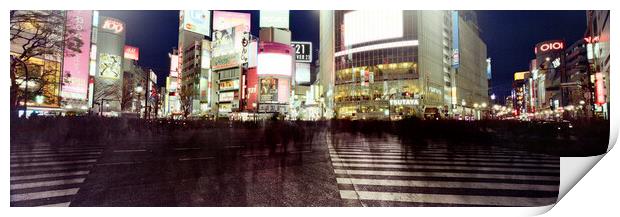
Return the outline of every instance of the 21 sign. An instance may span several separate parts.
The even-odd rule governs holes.
[[[311,63],[312,61],[312,43],[310,42],[291,42],[291,46],[295,49],[295,58],[296,62],[302,62]]]

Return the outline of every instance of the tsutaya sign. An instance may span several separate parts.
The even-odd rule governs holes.
[[[555,51],[559,51],[564,49],[564,41],[560,40],[551,40],[553,41],[548,41],[542,42],[537,44],[535,48],[535,54],[538,54],[539,52],[543,53]]]

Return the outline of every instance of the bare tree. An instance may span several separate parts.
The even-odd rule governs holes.
[[[181,103],[181,109],[185,118],[189,115],[191,110],[192,104],[192,100],[195,93],[194,88],[190,86],[189,86],[180,89],[179,96]]]
[[[65,27],[65,13],[62,11],[46,10],[37,11],[33,10],[25,11],[16,11],[14,10],[10,12],[10,38],[11,46],[17,49],[11,49],[10,60],[10,77],[11,81],[10,94],[11,117],[16,116],[20,98],[23,97],[25,105],[32,96],[40,94],[43,91],[59,87],[61,80],[51,78],[60,77],[60,67],[56,68],[30,62],[32,57],[43,57],[48,55],[59,56],[65,50],[72,56],[75,52],[81,53],[82,40],[76,35],[77,31],[74,26],[69,26]],[[24,89],[20,90],[21,85],[31,83],[36,84],[33,90]],[[49,99],[58,101],[61,99]],[[29,88],[28,84],[25,88]]]
[[[134,83],[133,79],[124,78],[123,81],[123,87],[121,102],[121,107],[122,111],[129,111],[131,108],[132,103],[133,105],[133,100],[135,96],[134,86],[133,83]]]

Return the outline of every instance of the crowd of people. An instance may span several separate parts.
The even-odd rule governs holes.
[[[112,143],[116,140],[126,138],[163,137],[171,137],[180,133],[200,134],[206,131],[219,132],[242,131],[252,132],[248,135],[257,138],[257,142],[246,145],[257,146],[267,146],[273,153],[278,148],[284,149],[317,143],[317,135],[322,132],[357,134],[368,137],[383,137],[387,134],[397,136],[403,144],[422,144],[431,140],[441,140],[453,145],[474,144],[511,145],[533,149],[553,154],[565,155],[589,153],[602,153],[606,151],[609,134],[609,122],[592,120],[567,123],[561,122],[557,123],[489,120],[473,121],[438,120],[426,121],[414,119],[395,121],[368,120],[364,121],[339,120],[319,121],[292,121],[272,120],[250,121],[245,122],[226,120],[189,120],[112,118],[86,116],[82,117],[35,117],[27,119],[16,119],[11,122],[11,144],[29,144],[33,142],[45,142],[55,145],[69,145],[83,142]],[[195,141],[204,142],[210,138],[203,138]]]

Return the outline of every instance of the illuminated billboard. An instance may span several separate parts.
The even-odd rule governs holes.
[[[238,66],[241,62],[241,53],[243,50],[243,44],[242,42],[246,34],[245,34],[243,30],[243,26],[238,26],[226,29],[214,32],[213,36],[211,62],[211,68],[216,70],[228,68]]]
[[[272,78],[262,78],[264,79],[260,79],[260,92],[259,94],[260,98],[260,102],[277,102],[278,98],[278,80],[280,79]]]
[[[235,92],[233,91],[229,92],[221,92],[219,95],[219,102],[230,102],[234,100],[235,96]]]
[[[257,73],[260,76],[270,75],[287,76],[291,76],[292,74],[293,65],[292,47],[288,45],[284,44],[269,42],[260,42],[259,47]]]
[[[458,11],[453,11],[451,12],[452,18],[452,27],[453,25],[452,34],[452,67],[458,70],[460,63],[459,40],[459,18]]]
[[[221,91],[230,90],[239,89],[239,80],[237,79],[233,80],[229,80],[221,81],[219,85],[219,90]]]
[[[97,74],[101,77],[117,79],[121,77],[122,70],[121,69],[121,58],[119,55],[115,55],[106,53],[100,53],[99,62],[99,74]]]
[[[279,79],[278,86],[278,95],[277,99],[278,103],[287,103],[289,102],[290,92],[290,83],[288,79]]]
[[[601,105],[605,103],[606,103],[606,98],[605,93],[606,95],[605,83],[604,78],[602,73],[598,72],[595,75],[595,94],[596,102],[594,102],[598,105]]]
[[[271,27],[288,29],[289,27],[289,11],[287,10],[261,10],[260,12],[259,25],[261,27]]]
[[[177,55],[169,55],[170,57],[170,72],[169,76],[174,77],[178,77],[179,58],[179,56]]]
[[[516,81],[520,80],[524,80],[526,75],[529,72],[516,72],[514,75],[514,80]]]
[[[183,10],[180,15],[181,23],[182,21],[181,27],[186,30],[203,35],[210,36],[211,34],[211,11],[207,10]]]
[[[106,17],[100,21],[102,21],[101,29],[105,31],[105,32],[109,32],[115,34],[119,34],[124,33],[125,29],[125,24],[121,21],[113,18],[107,17]]]
[[[308,63],[296,63],[295,72],[295,82],[298,84],[306,83],[310,83],[310,64]]]
[[[259,64],[257,68],[259,75],[276,75],[291,76],[292,69],[291,65],[292,61],[292,56],[287,54],[275,53],[258,53],[258,60]]]
[[[403,11],[399,10],[371,11],[373,10],[362,10],[360,11],[352,11],[344,14],[344,45],[349,46],[374,41],[403,37]]]
[[[295,52],[295,58],[296,62],[304,62],[308,63],[312,62],[312,42],[291,42],[291,46],[294,48]]]
[[[492,79],[491,63],[491,58],[487,58],[486,62],[487,62],[486,72],[487,76],[487,79]]]
[[[62,88],[62,97],[66,98],[83,100],[87,100],[88,86],[90,52],[89,49],[91,44],[90,39],[91,31],[92,11],[75,11],[71,10],[67,12],[67,26],[71,26],[76,30],[75,37],[81,39],[83,43],[79,53],[73,51],[67,48],[64,53],[63,70],[63,75],[65,82]]]
[[[564,49],[564,41],[562,40],[552,40],[543,42],[537,44],[535,48],[535,54],[540,55],[542,55],[548,53],[553,53],[558,52]]]
[[[128,59],[137,60],[135,61],[139,60],[139,48],[125,45],[124,48],[124,58]]]
[[[222,11],[213,11],[213,30],[215,31],[229,29],[229,28],[241,25],[244,26],[243,32],[250,32],[251,22],[251,14],[247,13],[230,12]]]

